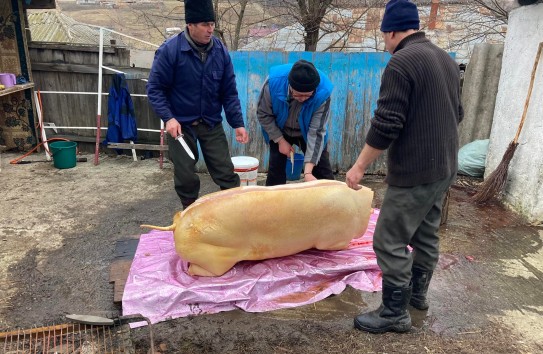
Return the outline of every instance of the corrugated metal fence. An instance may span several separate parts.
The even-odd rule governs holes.
[[[304,59],[312,62],[322,71],[328,75],[334,85],[332,100],[331,119],[329,125],[329,149],[333,170],[347,171],[356,159],[363,146],[365,134],[377,102],[382,72],[390,56],[386,53],[339,53],[305,52],[231,52],[233,60],[241,103],[251,141],[245,146],[236,142],[233,130],[225,123],[233,155],[244,155],[256,157],[260,162],[260,171],[266,171],[268,161],[268,148],[263,139],[256,115],[257,102],[261,87],[267,76],[270,67],[286,63],[292,63],[299,59]],[[384,172],[386,166],[382,156],[369,172]]]

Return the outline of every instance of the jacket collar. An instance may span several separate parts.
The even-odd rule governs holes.
[[[196,45],[193,41],[189,34],[189,32],[187,28],[182,32],[178,35],[178,40],[180,40],[180,44],[179,42],[181,52],[182,51],[189,51],[194,49],[198,52],[199,51]],[[214,44],[214,37],[212,37],[210,42],[206,48],[205,46],[205,51],[207,52],[211,50],[213,48]]]
[[[425,32],[419,31],[418,31],[406,37],[401,41],[400,42],[395,49],[394,52],[395,53],[405,47],[415,43],[421,43],[430,41],[425,37]]]

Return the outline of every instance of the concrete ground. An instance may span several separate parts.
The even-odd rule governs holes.
[[[530,225],[521,217],[496,203],[478,207],[469,200],[479,180],[460,178],[452,188],[447,224],[440,231],[442,241],[440,262],[430,289],[430,308],[427,312],[410,309],[414,326],[408,334],[371,335],[353,329],[353,316],[378,306],[381,293],[362,293],[348,287],[343,293],[308,306],[264,313],[248,313],[236,311],[173,320],[154,325],[156,349],[163,353],[330,353],[543,353],[543,229],[541,225]],[[142,232],[138,226],[142,223],[169,225],[174,212],[181,206],[173,190],[172,169],[168,162],[161,171],[155,158],[135,162],[126,156],[113,158],[102,155],[98,167],[92,164],[92,155],[84,155],[89,159],[71,169],[61,170],[54,168],[51,162],[42,162],[43,154],[26,158],[35,162],[22,165],[9,165],[9,161],[19,155],[3,153],[1,167],[2,195],[0,205],[0,331],[66,322],[64,315],[74,313],[114,317],[121,314],[121,309],[113,303],[113,285],[107,280],[117,241]],[[362,183],[375,190],[374,206],[379,209],[385,187],[381,176],[367,176]],[[148,328],[131,330],[136,353],[147,353],[149,346]],[[219,190],[207,175],[203,174],[201,194],[205,194]]]

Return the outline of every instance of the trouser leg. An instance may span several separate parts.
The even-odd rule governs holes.
[[[453,178],[447,178],[433,183],[407,188],[391,186],[387,188],[374,234],[374,247],[378,263],[383,273],[383,283],[389,286],[402,287],[409,286],[411,279],[411,268],[414,260],[407,247],[412,241],[414,236],[418,233],[416,245],[413,245],[415,252],[420,254],[426,262],[435,264],[438,258],[439,246],[439,240],[437,233],[435,214],[440,215],[443,196]],[[417,250],[417,246],[424,245],[422,250]],[[420,232],[421,225],[426,234]],[[437,219],[437,227],[440,225]]]
[[[191,159],[178,141],[169,136],[168,137],[169,158],[172,162],[174,167],[174,187],[184,207],[186,207],[199,197],[200,182],[199,178],[195,172],[195,167],[198,160],[198,156],[196,142],[193,137],[188,134],[184,134],[184,139],[189,146],[196,157],[196,160]]]
[[[193,128],[197,133],[206,166],[211,177],[216,184],[223,190],[240,186],[240,178],[234,171],[234,166],[231,159],[229,148],[222,124],[217,124],[214,128],[210,129],[206,124],[202,123]]]
[[[279,152],[279,145],[273,141],[270,140],[269,145],[270,149],[269,162],[268,172],[266,182],[266,186],[271,186],[285,184],[286,182],[286,159],[287,157]]]

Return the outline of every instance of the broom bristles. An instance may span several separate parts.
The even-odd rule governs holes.
[[[473,200],[477,203],[482,203],[486,202],[495,196],[502,193],[507,180],[509,164],[513,157],[518,144],[519,143],[511,142],[505,152],[499,165],[481,185],[477,193],[473,196]]]

